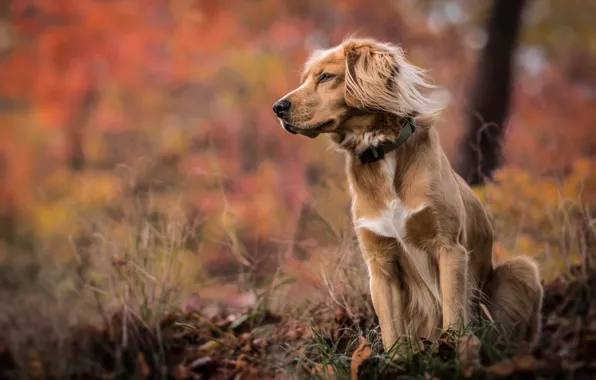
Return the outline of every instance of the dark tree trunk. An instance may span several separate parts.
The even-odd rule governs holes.
[[[468,113],[467,132],[462,140],[460,150],[461,154],[458,169],[459,174],[471,185],[480,184],[491,178],[493,172],[497,169],[501,162],[502,142],[506,127],[511,97],[513,78],[513,58],[521,26],[521,16],[526,0],[493,0],[490,18],[487,29],[488,38],[478,63],[475,80],[470,96],[470,106]]]
[[[92,89],[87,92],[82,100],[79,110],[72,118],[69,127],[70,153],[69,164],[72,171],[83,171],[85,166],[85,158],[82,145],[83,145],[83,130],[94,110],[99,100],[99,91],[95,89]]]

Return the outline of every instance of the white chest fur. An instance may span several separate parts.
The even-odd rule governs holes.
[[[357,219],[355,223],[357,228],[365,228],[381,236],[395,238],[403,242],[405,231],[405,223],[409,216],[423,209],[424,205],[414,209],[409,208],[403,204],[400,200],[396,198],[389,203],[385,209],[381,211],[381,215],[376,218],[367,218],[365,217]]]
[[[395,169],[396,162],[393,155],[389,155],[382,161],[383,169],[380,173],[383,177],[382,182],[382,186],[386,186],[387,192],[392,195],[392,199],[387,201],[385,206],[376,217],[361,216],[355,220],[355,228],[365,228],[381,236],[395,238],[402,242],[405,235],[405,224],[407,220],[411,215],[424,209],[426,205],[422,204],[415,208],[406,207],[398,197],[394,187]],[[367,201],[362,199],[358,199],[354,193],[354,202]]]

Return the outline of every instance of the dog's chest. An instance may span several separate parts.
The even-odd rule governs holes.
[[[367,191],[373,191],[385,195],[373,205],[370,199],[374,199],[376,194],[369,194],[361,189],[355,184],[351,184],[353,201],[353,215],[356,228],[365,228],[381,236],[395,238],[403,242],[406,231],[406,222],[411,215],[423,209],[426,205],[422,204],[415,208],[408,207],[398,196],[395,190],[394,184],[395,172],[395,161],[390,156],[381,163],[381,170],[378,171],[375,186],[370,187]]]
[[[407,243],[408,225],[408,220],[428,206],[424,201],[418,202],[415,207],[409,207],[397,194],[394,183],[395,175],[395,161],[385,159],[377,175],[375,186],[367,186],[366,191],[377,191],[380,197],[367,193],[362,187],[358,188],[357,180],[351,180],[350,184],[353,200],[352,208],[355,227],[361,229],[367,229],[380,236],[397,239],[402,247],[400,258],[404,268],[410,268],[406,278],[411,298],[417,302],[410,302],[409,308],[411,315],[429,315],[425,310],[440,304],[440,295],[435,268],[429,259],[429,252],[422,251]],[[380,247],[376,247],[367,252],[363,252],[367,261],[374,260],[375,255],[385,251]],[[422,199],[419,193],[417,198]]]
[[[397,198],[388,203],[385,208],[380,211],[380,215],[376,217],[363,217],[357,218],[355,222],[357,228],[365,228],[381,236],[395,238],[403,241],[405,234],[405,228],[406,222],[409,216],[417,210],[408,209],[401,201],[401,200]]]

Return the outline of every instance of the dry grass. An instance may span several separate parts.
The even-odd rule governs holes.
[[[201,282],[194,256],[189,249],[189,245],[197,245],[197,222],[188,220],[178,207],[159,214],[130,197],[128,206],[123,204],[115,218],[114,209],[89,212],[81,207],[78,230],[71,235],[58,237],[68,248],[68,252],[53,252],[44,243],[24,234],[10,246],[3,247],[7,252],[0,268],[0,280],[3,284],[0,293],[2,308],[0,315],[0,347],[10,351],[19,365],[24,368],[35,357],[45,364],[47,376],[59,376],[72,370],[73,363],[65,358],[72,357],[70,341],[75,330],[82,326],[104,326],[115,313],[139,321],[148,326],[155,326],[167,313],[179,308],[191,296],[190,292]]]
[[[75,371],[103,364],[87,360],[98,356],[93,342],[106,340],[119,354],[110,353],[113,373],[130,370],[140,351],[153,372],[157,365],[189,367],[207,354],[213,361],[206,367],[197,367],[197,371],[214,371],[215,362],[221,373],[245,373],[248,368],[257,368],[253,375],[295,377],[332,375],[338,378],[349,376],[351,355],[358,345],[361,335],[367,336],[373,355],[372,372],[400,371],[404,374],[460,374],[458,364],[440,356],[453,354],[458,338],[452,337],[437,345],[429,343],[424,355],[413,352],[408,363],[396,364],[383,352],[378,337],[378,329],[368,291],[368,276],[350,226],[333,224],[314,209],[309,217],[317,216],[319,225],[328,226],[340,243],[319,242],[308,247],[300,258],[291,250],[281,255],[282,264],[272,276],[259,278],[244,254],[238,232],[232,228],[226,232],[227,241],[221,243],[235,250],[234,265],[240,270],[234,284],[248,300],[241,309],[230,307],[232,295],[222,290],[222,302],[214,303],[200,297],[207,284],[218,286],[218,279],[210,278],[201,266],[199,255],[202,239],[200,219],[189,217],[179,202],[156,205],[151,195],[124,197],[121,204],[99,210],[81,207],[77,216],[77,229],[67,236],[54,236],[51,241],[38,240],[25,233],[9,247],[2,247],[0,274],[2,311],[0,315],[0,361],[8,351],[18,368],[28,371],[30,377],[63,378]],[[551,278],[575,268],[574,277],[586,279],[593,269],[596,224],[585,196],[593,191],[592,170],[580,168],[563,182],[535,179],[522,172],[507,170],[499,176],[500,183],[477,190],[492,217],[498,237],[496,252],[501,260],[519,253],[530,254],[541,261],[545,277]],[[183,336],[196,343],[183,343],[185,356],[174,360],[170,351]],[[509,354],[486,343],[481,347],[493,353],[488,363],[494,363]],[[197,302],[192,306],[199,314],[178,313],[190,298]],[[213,341],[218,342],[212,351],[200,351],[199,347]],[[251,359],[244,368],[239,357],[242,353]],[[98,333],[91,333],[80,326],[95,326]],[[67,247],[68,253],[53,250],[60,246]],[[88,342],[73,346],[73,339]],[[308,218],[305,225],[315,224]]]

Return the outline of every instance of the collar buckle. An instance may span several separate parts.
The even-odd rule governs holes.
[[[372,154],[375,159],[382,159],[384,156],[384,150],[379,147],[372,147],[370,150]]]
[[[380,146],[378,147],[371,147],[363,152],[363,153],[359,155],[359,160],[360,158],[361,163],[370,163],[383,159],[385,155],[385,150]]]
[[[406,125],[398,138],[396,142],[385,143],[375,147],[371,147],[362,152],[359,156],[361,163],[365,164],[374,162],[383,159],[386,153],[388,153],[397,148],[405,142],[414,132],[416,128],[415,122],[413,118],[409,117],[406,120]]]

